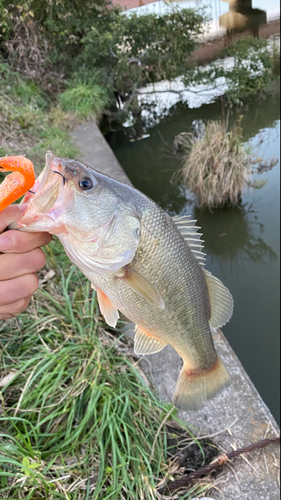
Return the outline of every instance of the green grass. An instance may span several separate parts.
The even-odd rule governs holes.
[[[160,497],[156,490],[157,484],[170,473],[169,439],[175,436],[162,423],[166,418],[170,425],[179,425],[175,409],[170,405],[161,404],[146,384],[137,363],[128,340],[104,330],[95,295],[86,279],[67,259],[58,242],[54,241],[46,248],[47,268],[41,274],[41,286],[33,298],[29,310],[17,319],[0,323],[1,364],[0,381],[7,375],[12,375],[0,394],[0,498],[21,498],[33,500],[41,498],[78,500],[97,499],[155,500]],[[196,490],[202,493],[207,487],[201,484],[185,491],[183,498],[191,498]],[[195,443],[191,432],[181,427],[182,438],[188,443]],[[47,279],[50,269],[57,274],[51,279]],[[201,446],[203,465],[204,454]]]
[[[101,86],[96,83],[88,83],[78,82],[66,90],[60,95],[59,100],[64,111],[68,111],[76,113],[81,119],[94,119],[100,116],[101,112],[109,102],[109,98],[107,93]]]
[[[79,121],[75,114],[63,112],[60,106],[48,96],[33,82],[23,77],[11,69],[9,65],[0,61],[0,78],[1,82],[0,97],[0,156],[24,154],[32,160],[37,174],[43,169],[46,150],[52,150],[60,157],[74,157],[79,154],[72,142],[69,132]]]
[[[200,443],[178,418],[174,406],[161,404],[146,382],[133,351],[131,343],[118,333],[106,330],[98,308],[96,297],[85,277],[68,260],[60,244],[55,239],[45,250],[47,261],[46,269],[40,273],[41,285],[33,297],[29,309],[17,319],[0,323],[0,498],[37,500],[43,498],[77,500],[95,499],[106,500],[154,500],[162,498],[156,490],[158,484],[180,473],[173,465],[175,435],[172,429],[180,429],[180,435],[185,447],[196,442],[202,454],[202,466],[205,460],[204,450]],[[43,166],[46,150],[51,149],[61,157],[73,157],[77,154],[70,139],[69,131],[77,119],[72,113],[67,113],[58,105],[51,105],[47,96],[35,85],[20,76],[3,63],[0,68],[4,83],[0,90],[0,155],[26,154],[33,162],[38,175]],[[194,494],[203,495],[209,485],[200,483],[184,491],[180,498],[189,500]],[[48,278],[50,270],[56,273],[52,278]]]

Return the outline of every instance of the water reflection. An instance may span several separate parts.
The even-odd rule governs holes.
[[[158,125],[153,127],[148,130],[150,137],[141,141],[131,142],[126,141],[123,131],[108,133],[106,137],[116,156],[134,185],[155,201],[171,215],[191,213],[190,205],[194,202],[194,198],[182,184],[179,171],[182,167],[182,161],[173,154],[173,143],[174,137],[184,131],[191,131],[192,120],[201,118],[205,123],[209,120],[221,120],[222,107],[220,101],[210,104],[205,104],[199,108],[190,109],[185,105],[179,103],[170,110],[170,115],[165,117]],[[279,86],[271,93],[253,100],[243,107],[243,117],[242,121],[243,135],[243,141],[247,141],[258,134],[261,129],[274,128],[280,113],[280,97]],[[229,127],[236,123],[241,110],[233,110],[229,117]],[[264,146],[268,137],[279,143],[279,138],[272,129],[264,138]],[[270,161],[274,155],[273,151],[268,159]]]
[[[224,14],[219,17],[219,25],[227,29],[227,37],[231,39],[233,34],[247,29],[251,30],[252,34],[257,38],[259,34],[259,27],[267,22],[266,12],[262,10],[252,7],[252,0],[223,0],[228,1],[229,5],[229,12]]]
[[[212,213],[207,210],[201,212],[196,206],[193,210],[193,215],[202,229],[205,249],[212,262],[212,257],[219,258],[220,263],[235,261],[235,267],[239,267],[246,258],[258,263],[265,263],[267,260],[272,261],[276,259],[277,255],[261,236],[264,230],[263,225],[258,222],[258,218],[252,206],[246,203],[239,206],[226,209],[218,210]]]

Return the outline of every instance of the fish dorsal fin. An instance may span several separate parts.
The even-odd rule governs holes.
[[[96,289],[97,291],[97,296],[100,309],[100,310],[106,321],[109,326],[115,327],[117,322],[119,318],[119,313],[117,309],[113,304],[109,298],[99,289]],[[93,285],[92,287],[95,289]]]
[[[233,300],[232,296],[229,291],[222,283],[219,279],[215,277],[208,271],[204,269],[205,278],[206,278],[209,295],[211,312],[211,316],[209,321],[211,326],[214,328],[219,328],[226,324],[230,319],[232,315],[233,309]]]
[[[135,330],[134,347],[134,352],[138,355],[143,355],[155,353],[161,351],[167,344],[160,339],[144,329],[137,325],[136,326]]]
[[[124,280],[125,283],[148,302],[161,309],[165,308],[164,302],[160,294],[152,284],[147,281],[148,280],[131,268],[125,265],[120,272],[116,273],[117,278]]]
[[[176,216],[172,218],[178,230],[180,231],[186,242],[195,256],[203,267],[205,263],[205,258],[206,254],[202,251],[204,247],[203,244],[205,242],[201,239],[202,233],[197,232],[200,227],[195,225],[197,220],[191,220],[189,215],[185,216]]]

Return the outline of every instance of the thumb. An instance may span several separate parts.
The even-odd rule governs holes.
[[[0,213],[0,234],[12,223],[17,221],[20,219],[27,208],[27,204],[13,204],[8,207],[2,211]]]

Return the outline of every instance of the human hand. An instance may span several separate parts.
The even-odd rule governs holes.
[[[0,320],[9,319],[18,315],[28,307],[31,297],[38,287],[38,278],[36,273],[45,265],[45,256],[43,251],[39,247],[46,245],[51,241],[52,237],[49,233],[31,233],[14,230],[3,231],[12,223],[19,220],[26,208],[26,205],[11,205],[0,213]]]

